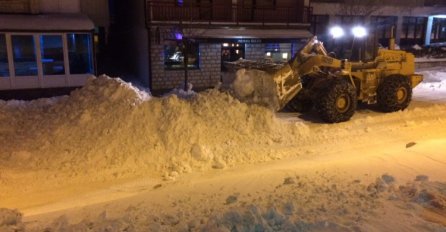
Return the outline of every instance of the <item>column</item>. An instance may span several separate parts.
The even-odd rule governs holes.
[[[425,39],[425,45],[430,45],[432,31],[433,21],[434,17],[433,16],[429,16],[428,19],[426,30]]]

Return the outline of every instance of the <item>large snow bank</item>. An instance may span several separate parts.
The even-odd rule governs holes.
[[[155,98],[118,79],[103,76],[91,79],[84,87],[73,92],[70,96],[51,99],[42,99],[30,102],[16,101],[0,101],[0,169],[23,170],[17,175],[0,174],[0,182],[8,182],[11,189],[30,179],[45,179],[48,185],[68,184],[69,180],[78,182],[87,177],[90,181],[100,181],[118,178],[133,177],[145,174],[174,178],[179,174],[197,169],[216,168],[223,168],[236,162],[256,162],[271,159],[278,156],[280,152],[272,153],[267,149],[262,155],[252,153],[249,148],[262,144],[287,144],[307,134],[306,126],[299,123],[289,125],[276,119],[272,112],[262,107],[250,106],[233,99],[230,95],[213,90],[198,95],[188,100],[180,99],[174,95],[164,98]]]

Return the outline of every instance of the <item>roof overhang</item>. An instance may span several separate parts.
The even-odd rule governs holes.
[[[253,29],[241,28],[237,29],[227,28],[223,28],[221,29],[190,29],[184,30],[184,36],[188,37],[197,38],[211,38],[244,39],[296,39],[309,38],[313,35],[307,30],[299,29]]]
[[[50,14],[28,15],[6,14],[0,14],[0,31],[90,31],[94,29],[94,23],[86,16],[82,14]]]
[[[441,19],[446,18],[446,14],[441,14],[439,15],[432,15],[432,17],[437,18],[443,18]]]

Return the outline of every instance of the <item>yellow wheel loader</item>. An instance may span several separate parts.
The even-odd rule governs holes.
[[[263,105],[277,111],[286,107],[295,111],[302,112],[308,111],[314,108],[323,120],[330,123],[340,122],[349,120],[353,115],[359,102],[370,104],[377,104],[382,111],[391,112],[405,109],[409,105],[412,95],[412,89],[423,80],[423,76],[415,73],[414,55],[403,51],[393,49],[394,45],[391,40],[390,49],[379,49],[376,58],[370,62],[353,62],[334,58],[329,55],[320,41],[314,36],[295,55],[291,60],[282,65],[242,60],[226,63],[229,72],[225,74],[223,84],[229,84],[232,95],[244,102]]]

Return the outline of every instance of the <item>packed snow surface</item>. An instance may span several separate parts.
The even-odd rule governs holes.
[[[380,113],[367,108],[359,110],[349,122],[337,124],[321,124],[315,116],[277,115],[262,106],[243,104],[226,93],[214,90],[199,93],[177,90],[162,98],[156,98],[118,79],[105,76],[90,79],[86,85],[68,96],[30,101],[0,101],[0,231],[124,231],[396,231],[444,231],[446,224],[446,121],[446,78],[444,69],[422,70],[426,81],[414,90],[414,101],[408,110],[387,114]]]

